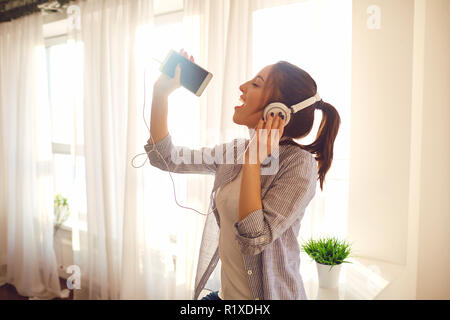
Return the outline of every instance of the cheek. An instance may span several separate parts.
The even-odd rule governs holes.
[[[255,116],[255,117],[260,113],[262,114],[264,109],[262,107],[259,103],[258,104],[254,104],[248,108],[247,113],[250,116]]]

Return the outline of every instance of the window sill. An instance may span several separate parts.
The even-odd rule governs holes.
[[[302,251],[301,256],[301,272],[306,292],[308,299],[315,300],[372,300],[377,298],[384,289],[400,275],[404,268],[403,266],[372,259],[364,258],[360,257],[347,259],[353,263],[347,263],[342,266],[338,287],[334,289],[325,289],[319,287],[316,263]]]
[[[71,233],[73,228],[74,228],[74,221],[70,219],[65,222],[59,227],[59,231],[62,230],[66,231]],[[78,223],[78,229],[81,231],[87,232],[87,223],[82,221],[81,221],[79,222]]]

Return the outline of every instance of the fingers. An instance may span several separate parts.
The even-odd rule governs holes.
[[[274,136],[273,136],[276,141],[272,141],[274,143],[279,140],[283,133],[284,129],[285,120],[282,118],[277,114],[273,116],[269,114],[268,120],[266,123],[265,127],[267,130],[268,144],[270,145],[272,142],[271,136],[273,130],[274,132]]]
[[[267,134],[269,137],[271,129],[272,128],[272,124],[274,120],[274,118],[272,114],[270,114],[269,113],[268,118],[265,124],[264,129],[268,130],[267,131]]]
[[[283,119],[282,120],[278,114],[277,114],[274,119],[272,126],[272,128],[274,131],[274,138],[277,142],[278,141],[281,135],[281,131],[282,127],[281,127]],[[274,142],[275,144],[275,141]]]
[[[280,120],[280,117],[277,115],[279,114],[275,115],[274,120],[273,118],[272,128],[274,129],[278,129]]]
[[[268,115],[268,118],[265,124],[264,130],[265,128],[266,130],[265,131],[263,143],[265,144],[267,155],[271,153],[271,130],[273,125],[274,118],[272,114],[272,113]]]
[[[259,121],[257,126],[257,130],[262,129],[264,125],[264,120],[263,119],[259,119],[261,120]]]
[[[191,55],[187,55],[189,54],[185,51],[183,50],[185,49],[180,49],[180,51],[179,51],[181,55],[182,55],[186,58],[193,62],[195,62],[194,59],[195,58]]]
[[[281,120],[280,118],[279,128],[278,126],[279,132],[279,137],[281,138],[283,134],[284,130],[285,123],[285,119],[283,117]]]
[[[259,135],[261,134],[261,130],[264,126],[264,120],[260,119],[260,121],[259,121],[256,129],[256,133],[255,133],[257,137],[257,141],[259,141]]]
[[[182,49],[180,49],[180,54],[187,58],[188,58],[187,52]]]
[[[263,119],[259,120],[256,133],[257,137],[258,152],[259,158],[265,159],[266,156],[271,154],[273,148],[276,149],[281,136],[282,136],[284,129],[285,120],[277,114],[269,114],[265,123]],[[267,150],[261,150],[259,143]],[[272,130],[273,132],[273,138],[272,135]],[[267,130],[260,130],[265,129]]]
[[[278,115],[278,114],[273,116],[269,113],[267,121],[265,122],[261,119],[258,124],[257,129],[263,129],[261,128],[267,129],[267,134],[269,135],[272,129],[279,129],[280,135],[280,137],[284,129],[285,120]]]

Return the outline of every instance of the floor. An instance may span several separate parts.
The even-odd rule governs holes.
[[[14,286],[10,285],[11,284],[7,284],[5,285],[0,287],[0,300],[28,300],[28,297],[22,296],[18,294]],[[73,292],[74,291],[70,290],[70,294],[68,298],[60,299],[62,298],[56,298],[53,300],[73,300]],[[66,284],[66,280],[60,277],[60,281],[61,289],[65,289],[67,288]],[[201,293],[198,299],[200,300],[202,297],[210,293],[212,291],[204,289]]]
[[[16,289],[13,285],[7,284],[5,285],[0,287],[0,300],[28,300],[28,297],[22,296],[18,294]],[[73,300],[73,292],[74,291],[70,290],[70,294],[68,298],[56,298],[53,300]],[[66,279],[64,279],[60,278],[60,281],[61,289],[65,289],[67,288],[66,283]]]

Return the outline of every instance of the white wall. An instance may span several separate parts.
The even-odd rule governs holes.
[[[383,299],[450,299],[450,208],[450,80],[450,0],[421,0],[377,1],[355,0],[353,15],[352,113],[351,131],[349,221],[349,238],[355,242],[355,249],[363,255],[401,265],[404,271],[378,298]],[[377,4],[381,10],[381,30],[368,30],[365,22],[367,6]]]
[[[408,199],[410,138],[411,124],[411,94],[413,34],[413,0],[392,1],[388,0],[353,0],[352,68],[352,89],[350,159],[349,192],[349,216],[348,235],[353,245],[356,254],[400,264],[406,263]],[[379,6],[381,14],[381,28],[373,30],[367,27],[367,8],[372,5]]]
[[[450,0],[428,0],[426,11],[425,52],[422,123],[421,186],[419,231],[419,243],[417,281],[417,299],[450,299]]]

